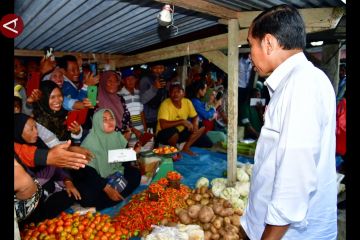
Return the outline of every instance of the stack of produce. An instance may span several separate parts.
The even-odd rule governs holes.
[[[205,240],[209,240],[212,239],[237,240],[241,239],[241,234],[239,229],[240,223],[240,217],[243,212],[239,209],[234,209],[229,201],[221,198],[215,197],[210,189],[205,186],[196,189],[187,197],[186,202],[188,206],[187,208],[182,208],[176,209],[176,212],[182,224],[195,224],[201,226],[205,233]]]
[[[114,225],[121,228],[125,228],[131,232],[137,231],[142,232],[142,235],[146,235],[151,229],[151,225],[161,224],[167,222],[177,222],[178,218],[175,213],[175,209],[186,206],[185,197],[190,193],[190,189],[184,185],[180,185],[179,189],[168,187],[168,183],[167,179],[160,179],[159,181],[150,185],[149,189],[133,196],[129,203],[123,207],[114,219]],[[149,198],[154,192],[152,191],[157,191],[158,199]]]
[[[247,143],[245,142],[238,142],[237,147],[237,153],[241,155],[250,156],[254,156],[256,147],[256,142]],[[226,142],[222,142],[222,147],[225,149],[227,149],[227,144]]]
[[[236,209],[244,210],[248,200],[248,196],[250,188],[250,177],[252,173],[252,169],[253,165],[251,164],[246,164],[237,168],[236,173],[237,181],[233,187],[227,186],[227,178],[216,178],[211,181],[211,189],[214,196],[229,200],[233,207]],[[203,177],[203,178],[198,179],[197,183],[197,187],[204,185],[205,186],[209,186],[209,180]]]
[[[86,240],[91,239],[100,239],[104,240],[117,239],[128,239],[130,235],[127,229],[116,226],[111,222],[110,216],[98,213],[92,214],[94,213],[89,212],[84,215],[77,213],[71,214],[63,212],[57,217],[52,219],[48,219],[35,225],[34,223],[24,226],[24,228],[21,232],[21,239],[26,240],[31,240],[35,239],[44,240],[54,240],[77,239],[82,239]]]

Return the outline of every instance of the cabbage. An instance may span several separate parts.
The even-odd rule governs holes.
[[[248,174],[245,172],[244,168],[237,168],[236,174],[237,176],[237,180],[241,182],[249,182],[250,179]]]
[[[211,187],[212,193],[215,195],[213,196],[220,197],[220,195],[222,192],[226,187],[226,185],[224,183],[220,182],[216,182],[213,184],[212,182],[212,189]]]
[[[207,178],[203,177],[202,177],[198,179],[196,183],[196,188],[199,188],[203,186],[208,187],[209,185],[209,180]]]

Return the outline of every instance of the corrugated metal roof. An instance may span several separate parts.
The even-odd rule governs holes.
[[[161,42],[164,38],[159,33],[158,25],[156,17],[162,8],[163,4],[147,0],[122,1],[112,0],[55,0],[51,1],[37,0],[32,1],[28,0],[22,1],[19,0],[15,2],[15,13],[22,17],[25,25],[23,33],[19,37],[15,39],[15,48],[21,49],[40,50],[47,46],[51,46],[58,51],[75,51],[99,53],[118,53],[122,54],[139,49]],[[178,28],[177,35],[175,27],[170,29],[171,33],[170,38],[176,37],[209,27],[213,26],[217,24],[217,18],[196,12],[175,7],[174,19],[174,23]]]
[[[20,49],[40,50],[47,46],[51,46],[57,51],[87,52],[98,53],[124,54],[157,44],[165,40],[188,34],[217,25],[218,18],[197,12],[180,8],[175,6],[174,23],[178,28],[178,33],[175,35],[176,29],[171,27],[170,29],[159,28],[156,17],[164,4],[148,0],[53,0],[49,1],[41,0],[15,0],[15,13],[22,17],[25,26],[22,34],[15,39],[15,48]],[[300,8],[313,7],[325,7],[344,6],[340,0],[301,0],[288,0],[284,1],[276,0],[249,1],[245,0],[210,0],[215,4],[239,11],[247,11],[262,10],[277,4],[288,3]]]

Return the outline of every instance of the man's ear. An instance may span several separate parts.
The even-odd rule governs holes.
[[[264,44],[267,55],[269,55],[276,49],[277,45],[277,40],[274,36],[270,34],[266,34],[263,39]]]

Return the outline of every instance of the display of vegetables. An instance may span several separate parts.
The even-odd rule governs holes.
[[[63,212],[57,217],[52,219],[48,219],[39,223],[36,226],[34,223],[24,226],[24,228],[21,232],[21,239],[26,240],[31,240],[35,239],[44,240],[54,240],[77,239],[82,239],[86,240],[91,239],[128,239],[132,236],[135,236],[139,233],[135,231],[131,233],[125,228],[119,226],[115,226],[112,222],[110,216],[104,214],[87,212],[86,214],[82,215],[78,213],[72,214]]]
[[[215,197],[211,190],[204,186],[203,186],[192,191],[192,193],[187,197],[186,202],[188,206],[187,208],[178,208],[175,212],[179,218],[182,224],[195,224],[200,226],[204,231],[204,239],[208,240],[215,239],[236,240],[241,239],[241,234],[239,230],[240,222],[240,216],[242,215],[243,211],[239,209],[234,209],[230,201],[221,198]]]
[[[250,156],[254,156],[256,147],[256,142],[249,143],[243,142],[238,142],[237,147],[237,153],[243,155]],[[223,141],[222,146],[225,149],[227,149],[227,143]]]
[[[250,187],[250,178],[252,171],[253,164],[245,164],[237,168],[236,173],[237,181],[233,187],[227,187],[227,178],[214,178],[211,182],[211,190],[214,196],[223,198],[230,201],[234,208],[244,211],[248,198]],[[207,181],[202,178],[201,177],[202,181]]]
[[[114,219],[114,225],[119,227],[128,229],[131,232],[138,231],[142,233],[142,235],[146,235],[152,230],[151,225],[161,224],[163,225],[169,222],[177,222],[178,218],[175,213],[175,209],[186,206],[185,200],[187,195],[190,193],[190,189],[184,185],[180,185],[179,189],[171,188],[167,186],[164,188],[163,184],[168,181],[160,179],[159,181],[150,185],[149,189],[133,196],[129,203],[125,205]],[[149,193],[155,193],[158,189],[158,196],[157,201],[152,201],[149,197]],[[182,176],[178,173],[173,173],[173,177],[177,179],[179,178],[178,174]]]

